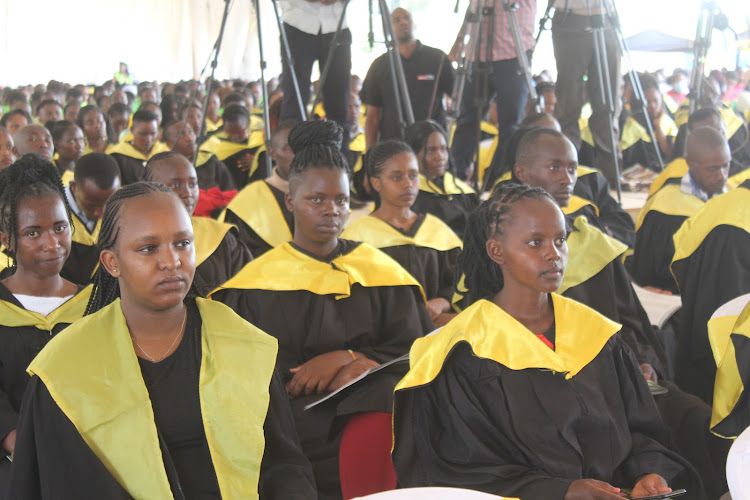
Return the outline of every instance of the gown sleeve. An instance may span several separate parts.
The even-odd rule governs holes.
[[[98,499],[105,498],[113,500],[132,498],[109,472],[100,460],[88,446],[69,419],[55,403],[42,381],[36,376],[30,380],[20,411],[18,432],[7,497],[29,500],[46,499]]]
[[[261,500],[282,498],[317,499],[316,488],[311,466],[301,449],[290,405],[279,373],[275,369],[269,389],[270,401],[264,426],[265,442],[265,450],[260,473],[259,492]]]
[[[224,238],[214,252],[202,263],[196,269],[196,275],[200,277],[203,283],[211,290],[223,284],[231,278],[244,267],[244,265],[253,260],[253,257],[245,245],[239,241],[233,229],[226,233]]]

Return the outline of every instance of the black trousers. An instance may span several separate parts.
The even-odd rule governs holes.
[[[330,69],[322,90],[322,98],[324,102],[327,118],[339,124],[344,130],[343,150],[348,149],[348,107],[351,89],[351,32],[345,28],[340,34],[337,47],[333,53]],[[335,33],[311,35],[284,23],[302,99],[305,106],[309,103],[311,91],[311,75],[314,62],[318,61],[319,69],[322,74]],[[281,86],[284,95],[282,103],[281,119],[302,119],[297,102],[289,67],[282,55],[283,64]]]
[[[482,85],[481,69],[477,69],[470,80],[466,81],[451,149],[453,159],[458,177],[465,180],[467,176],[467,172],[476,152],[478,143],[477,134],[480,118],[478,111],[485,113],[492,99],[496,98],[498,118],[498,133],[499,143],[493,161],[501,162],[505,143],[522,121],[528,96],[528,90],[524,75],[521,73],[517,58],[483,64],[488,64],[486,99],[481,99],[482,89],[477,92],[477,80]]]

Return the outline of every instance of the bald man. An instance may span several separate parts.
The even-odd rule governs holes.
[[[650,198],[639,214],[636,221],[636,244],[631,263],[631,273],[634,280],[641,286],[649,286],[675,293],[679,293],[669,267],[674,255],[673,235],[677,232],[687,218],[694,214],[713,196],[725,192],[731,158],[727,140],[720,130],[712,127],[703,127],[697,129],[688,137],[686,159],[689,171],[683,177],[670,179]]]
[[[225,164],[209,151],[199,150],[195,162],[195,168],[197,172],[198,188],[206,190],[216,186],[223,191],[236,189],[233,178]],[[180,153],[191,161],[196,153],[196,134],[190,125],[185,126],[185,121],[179,121],[172,124],[165,130],[163,139],[170,150]]]
[[[54,151],[53,142],[50,132],[43,125],[33,124],[21,128],[16,133],[13,138],[14,143],[13,152],[16,158],[19,158],[26,154],[32,153],[38,154],[50,162]]]

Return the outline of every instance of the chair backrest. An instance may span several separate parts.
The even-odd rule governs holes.
[[[736,440],[729,452],[727,459],[727,481],[732,498],[732,500],[750,500],[750,428],[747,428]]]

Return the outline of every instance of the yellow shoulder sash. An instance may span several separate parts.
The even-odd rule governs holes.
[[[361,133],[350,140],[349,148],[351,151],[363,153],[366,149],[365,134]]]
[[[341,238],[357,241],[363,241],[378,249],[390,247],[407,245],[430,248],[440,251],[445,251],[462,247],[462,241],[444,222],[428,213],[417,232],[413,237],[405,235],[386,222],[372,215],[360,218],[355,221],[342,233]]]
[[[712,429],[730,415],[739,401],[745,389],[737,360],[737,355],[732,338],[736,336],[750,337],[750,304],[747,304],[738,316],[730,316],[730,318],[736,318],[736,322],[729,324],[725,322],[713,325],[713,333],[710,329],[713,323],[709,322],[709,332],[721,340],[719,346],[723,344],[724,348],[720,354],[714,389],[714,396],[711,422],[710,426]],[[733,436],[720,436],[727,438],[737,438]],[[745,296],[745,301],[749,298]]]
[[[569,289],[586,281],[597,274],[611,262],[627,251],[627,246],[615,239],[606,235],[596,227],[589,225],[585,216],[578,216],[573,223],[577,231],[572,231],[567,240],[569,252],[568,261],[563,280],[557,293],[562,294]]]
[[[351,296],[351,285],[356,284],[366,287],[399,286],[417,286],[424,297],[424,293],[418,282],[394,260],[375,248],[363,243],[349,253],[335,258],[330,264],[313,258],[297,250],[287,242],[275,248],[249,263],[236,275],[218,289],[255,289],[277,291],[291,291],[306,290],[318,295],[334,295],[337,300]]]
[[[210,160],[214,153],[207,151],[199,149],[197,156],[196,155],[195,168],[197,169],[206,164]]]
[[[689,168],[685,158],[677,158],[669,163],[662,172],[659,173],[650,186],[648,196],[650,197],[654,195],[657,191],[661,189],[668,180],[674,178],[681,178],[688,173]]]
[[[237,143],[227,140],[225,134],[221,132],[214,135],[204,142],[200,147],[200,149],[213,153],[222,161],[231,156],[242,151],[257,148],[264,144],[264,140],[262,132],[258,131],[254,131],[250,133],[247,141],[242,143]]]
[[[70,181],[74,179],[74,171],[70,170],[67,170],[62,174],[61,179],[64,186],[68,186],[70,183]]]
[[[575,213],[581,209],[586,206],[591,206],[594,210],[597,216],[599,215],[599,210],[597,206],[591,201],[573,194],[570,199],[568,206],[562,208],[563,213],[567,215]]]
[[[578,164],[577,171],[577,177],[579,178],[585,175],[593,174],[595,173],[599,173],[599,170],[590,167],[579,165]]]
[[[120,142],[107,148],[107,154],[111,154],[116,153],[133,158],[139,160],[143,161],[147,161],[148,157],[141,152],[136,149],[130,142],[124,141]]]
[[[265,144],[262,144],[254,153],[252,161],[250,171],[251,173],[256,171],[259,166],[260,157],[260,153],[264,152],[268,154]],[[265,168],[265,165],[262,167]]]
[[[99,233],[101,226],[101,219],[98,220],[92,233],[89,233],[87,228],[75,213],[71,213],[73,224],[73,228],[72,241],[85,246],[95,246],[97,243]]]
[[[226,235],[234,226],[230,224],[223,223],[206,217],[190,217],[193,225],[196,267],[203,263],[207,259],[211,256],[224,239]]]
[[[732,108],[725,106],[721,106],[719,110],[725,125],[727,134],[727,137],[731,138],[743,125],[743,121],[735,112]]]
[[[731,225],[750,232],[750,190],[739,187],[728,192],[712,198],[696,213],[688,219],[675,234],[673,238],[675,249],[675,254],[671,264],[689,257],[700,245],[712,230],[721,225]]]
[[[636,220],[636,231],[638,231],[643,223],[647,214],[652,211],[659,212],[666,215],[690,217],[699,211],[705,203],[699,198],[693,195],[683,193],[680,185],[674,184],[664,187],[647,200],[646,204],[642,208],[639,213]]]
[[[86,308],[89,300],[93,285],[90,285],[80,291],[59,307],[46,316],[43,316],[39,313],[27,310],[5,301],[0,301],[0,317],[2,317],[2,325],[8,327],[21,327],[32,326],[40,330],[50,331],[59,324],[70,324],[83,317]]]
[[[468,194],[473,194],[475,191],[467,184],[461,180],[453,176],[449,171],[444,174],[443,180],[444,188],[441,190],[435,183],[428,181],[426,177],[422,174],[419,175],[420,183],[420,190],[436,194],[445,195]]]
[[[265,181],[257,181],[248,185],[240,191],[227,207],[247,224],[267,243],[274,247],[292,240],[293,236],[285,219],[282,210],[268,185]]]
[[[452,320],[437,334],[416,340],[410,351],[410,370],[397,386],[396,391],[420,386],[431,383],[441,371],[447,357],[457,343],[468,342],[475,355],[481,358],[490,359],[512,370],[535,369],[547,369],[557,373],[565,373],[566,379],[574,377],[599,354],[609,339],[621,329],[621,325],[613,322],[591,309],[573,300],[552,293],[556,330],[554,351],[548,347],[533,333],[495,304],[486,300],[478,301]]]
[[[173,498],[164,467],[151,404],[118,298],[114,303],[76,323],[54,338],[29,366],[29,373],[40,377],[57,404],[71,421],[87,444],[126,491],[134,498]],[[199,392],[203,423],[221,493],[224,498],[258,498],[258,478],[264,450],[263,427],[269,403],[268,389],[275,364],[277,349],[277,341],[243,320],[222,304],[196,298],[202,321],[201,343],[202,347]]]
[[[646,129],[631,115],[626,121],[621,132],[620,145],[621,150],[625,150],[633,146],[642,140],[650,143],[651,142]]]
[[[726,184],[728,189],[734,189],[740,186],[744,182],[750,178],[750,168],[746,168],[746,169],[732,176],[728,179]]]

